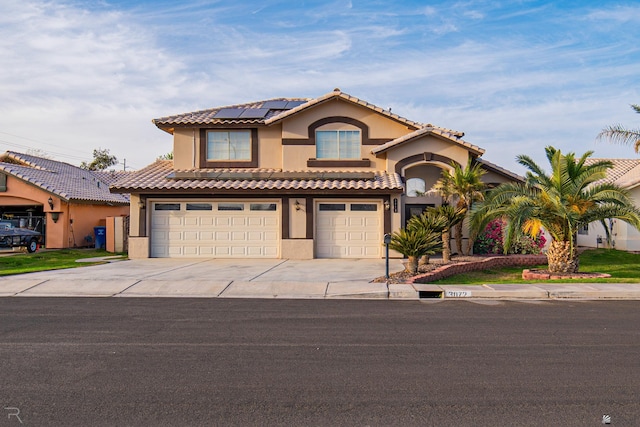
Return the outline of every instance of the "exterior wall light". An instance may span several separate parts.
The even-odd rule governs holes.
[[[50,207],[51,211],[54,207],[53,199],[50,196],[48,199],[48,203]]]
[[[297,199],[294,204],[295,210],[297,211],[301,210],[301,205],[299,201]]]
[[[386,200],[383,202],[384,208],[384,210],[390,210],[390,204],[388,200]]]
[[[58,212],[52,212],[51,215],[51,217],[54,223],[58,223],[57,222],[59,218],[60,213]]]

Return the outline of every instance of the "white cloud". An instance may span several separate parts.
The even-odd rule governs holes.
[[[23,1],[3,1],[4,12],[0,24],[0,51],[3,57],[3,66],[0,70],[0,89],[3,94],[3,101],[0,105],[0,130],[28,138],[36,148],[61,151],[59,147],[66,147],[67,153],[90,157],[92,149],[98,147],[109,148],[121,158],[131,155],[141,166],[149,161],[149,147],[139,147],[151,119],[164,101],[180,96],[176,87],[185,81],[183,65],[155,46],[153,36],[118,12],[93,12],[64,4]],[[157,154],[165,153],[169,147],[164,147]]]
[[[171,137],[150,124],[151,118],[223,105],[282,96],[320,96],[336,87],[412,119],[464,131],[469,141],[486,149],[485,158],[504,167],[516,169],[513,158],[520,153],[543,156],[543,145],[552,144],[566,150],[580,152],[593,148],[602,156],[627,149],[627,156],[633,155],[631,148],[594,146],[596,132],[611,122],[638,123],[627,105],[640,102],[637,80],[637,30],[622,15],[638,16],[638,8],[559,12],[547,4],[542,11],[525,2],[521,8],[481,2],[443,3],[416,9],[393,3],[354,5],[340,0],[320,5],[303,3],[294,7],[276,0],[257,3],[199,1],[147,8],[134,4],[119,9],[105,5],[35,1],[0,0],[0,54],[4,61],[0,71],[0,132],[27,137],[35,148],[60,147],[90,157],[92,148],[103,147],[139,168],[171,149]],[[605,40],[598,25],[584,25],[585,19],[628,23],[607,31]],[[2,141],[12,137],[0,133],[0,150],[5,149]],[[567,12],[576,17],[575,24],[565,19]]]

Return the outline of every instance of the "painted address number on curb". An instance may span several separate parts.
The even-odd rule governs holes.
[[[471,297],[472,295],[471,291],[451,291],[447,290],[446,292],[445,290],[445,297],[460,298],[462,298]]]

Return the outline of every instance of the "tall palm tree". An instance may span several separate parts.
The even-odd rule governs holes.
[[[607,127],[600,132],[597,138],[600,140],[605,139],[615,143],[619,143],[625,145],[633,145],[636,154],[640,152],[640,129],[627,129],[618,123],[617,125]],[[640,105],[633,104],[631,107],[636,113],[640,113]]]
[[[443,170],[441,177],[434,186],[434,190],[443,196],[449,202],[455,204],[457,210],[467,213],[472,209],[474,201],[483,201],[485,185],[480,178],[487,172],[482,169],[479,163],[472,165],[470,160],[464,169],[458,163],[452,162],[453,171]],[[467,255],[472,247],[473,242],[469,241],[466,249],[463,253],[462,242],[462,238],[463,222],[461,221],[455,226],[456,236],[456,244],[458,252]]]
[[[536,236],[542,228],[546,229],[552,238],[547,254],[550,272],[578,272],[579,260],[575,245],[578,227],[597,220],[604,225],[607,218],[616,218],[640,228],[640,211],[634,205],[627,192],[614,184],[600,182],[606,175],[606,171],[614,166],[611,161],[601,160],[587,164],[586,160],[593,154],[590,150],[577,159],[574,153],[562,154],[560,150],[547,146],[545,151],[552,170],[549,175],[529,157],[525,155],[518,156],[516,161],[528,169],[525,183],[509,183],[500,185],[488,193],[482,206],[473,212],[472,219],[474,229],[482,229],[491,218],[506,217],[508,221],[504,245],[506,253],[517,231],[521,230],[532,236]]]

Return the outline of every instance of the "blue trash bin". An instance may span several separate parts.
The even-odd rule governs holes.
[[[102,226],[97,226],[99,227],[94,227],[95,241],[95,248],[98,249],[105,249],[106,245],[106,227]]]

